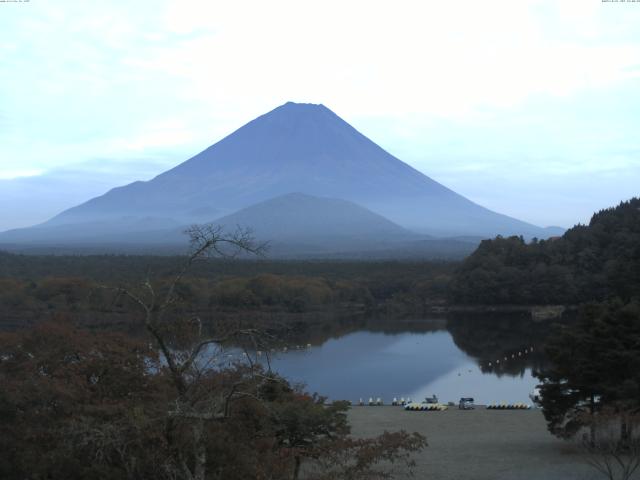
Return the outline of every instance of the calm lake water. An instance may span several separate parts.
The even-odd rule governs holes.
[[[322,345],[271,354],[271,367],[290,381],[305,383],[309,392],[317,392],[332,399],[345,399],[356,403],[361,397],[366,401],[371,397],[381,397],[385,403],[390,403],[393,397],[409,397],[415,401],[422,401],[426,396],[437,395],[440,401],[458,401],[460,397],[473,397],[478,404],[489,404],[495,402],[530,402],[528,395],[538,382],[532,375],[532,367],[528,364],[526,352],[519,357],[516,351],[523,352],[523,347],[511,349],[512,354],[498,344],[492,357],[490,347],[486,357],[501,360],[503,365],[510,373],[497,372],[488,366],[490,360],[471,357],[455,344],[453,334],[446,330],[441,331],[385,333],[366,331],[359,331],[325,341]],[[523,339],[522,346],[527,344]]]

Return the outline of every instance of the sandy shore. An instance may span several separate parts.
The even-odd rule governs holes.
[[[416,412],[406,411],[400,407],[365,407],[351,407],[349,418],[354,436],[372,436],[387,431],[403,429],[411,432],[416,431],[426,436],[429,446],[415,457],[417,465],[414,472],[417,479],[441,480],[593,480],[602,478],[593,468],[586,465],[583,458],[572,443],[559,440],[548,433],[542,413],[538,410],[488,411],[484,407],[468,411],[459,410],[455,407],[443,412]],[[409,478],[404,475],[395,478]]]

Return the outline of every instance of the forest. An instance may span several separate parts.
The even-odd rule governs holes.
[[[182,279],[179,292],[183,301],[206,320],[218,315],[253,315],[258,318],[277,314],[281,317],[320,314],[379,312],[407,312],[421,314],[426,305],[440,305],[446,301],[447,289],[455,264],[447,262],[408,262],[284,261],[206,258],[195,264]],[[109,287],[136,285],[148,277],[161,285],[170,281],[182,264],[184,257],[129,256],[35,256],[0,253],[0,328],[8,329],[37,323],[56,314],[70,315],[76,322],[112,328],[131,321],[130,301],[125,298],[115,298]]]
[[[561,237],[526,242],[522,237],[497,238],[483,241],[475,252],[466,259],[457,269],[449,286],[449,299],[452,303],[465,304],[521,304],[528,305],[553,304],[576,305],[590,301],[600,301],[616,297],[624,301],[640,295],[640,198],[634,198],[617,206],[599,211],[593,215],[588,225],[578,225],[570,229]]]

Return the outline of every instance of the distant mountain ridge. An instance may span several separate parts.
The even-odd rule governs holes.
[[[338,199],[356,204],[407,230],[441,237],[450,236],[491,237],[497,234],[545,237],[562,233],[556,230],[547,230],[489,210],[474,203],[440,184],[389,154],[323,105],[293,103],[289,102],[255,119],[190,159],[146,182],[137,182],[110,190],[105,194],[65,211],[37,227],[0,234],[0,243],[28,241],[35,238],[46,243],[49,232],[64,242],[61,230],[67,230],[70,240],[89,225],[102,224],[112,235],[145,230],[135,222],[153,223],[156,230],[173,228],[177,225],[217,221],[248,207],[295,192],[316,197]]]
[[[423,258],[462,258],[473,251],[480,239],[438,239],[414,233],[361,206],[345,200],[319,197],[297,193],[291,193],[261,202],[219,219],[216,223],[230,233],[240,227],[250,226],[251,232],[257,243],[267,243],[267,255],[272,258],[400,259]],[[187,238],[184,233],[188,225],[151,229],[159,223],[147,218],[131,223],[133,219],[123,219],[119,221],[85,222],[80,230],[75,223],[29,229],[30,242],[19,242],[22,231],[6,232],[3,237],[5,243],[1,246],[11,251],[26,253],[141,253],[174,254],[183,252]],[[114,229],[115,224],[123,230]]]

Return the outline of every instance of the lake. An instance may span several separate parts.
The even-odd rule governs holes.
[[[436,395],[441,402],[457,401],[462,397],[473,397],[479,404],[524,402],[530,404],[529,394],[539,382],[531,373],[540,363],[540,350],[534,344],[542,341],[525,322],[516,319],[505,322],[465,322],[452,324],[446,329],[429,329],[427,321],[422,331],[382,331],[358,330],[311,345],[289,346],[284,352],[282,347],[269,355],[270,367],[290,381],[304,383],[308,392],[316,392],[333,400],[349,400],[356,403],[361,397],[366,403],[370,397],[380,397],[387,404],[395,397],[410,398],[415,401],[422,401],[427,396]],[[258,360],[266,364],[266,352]]]

